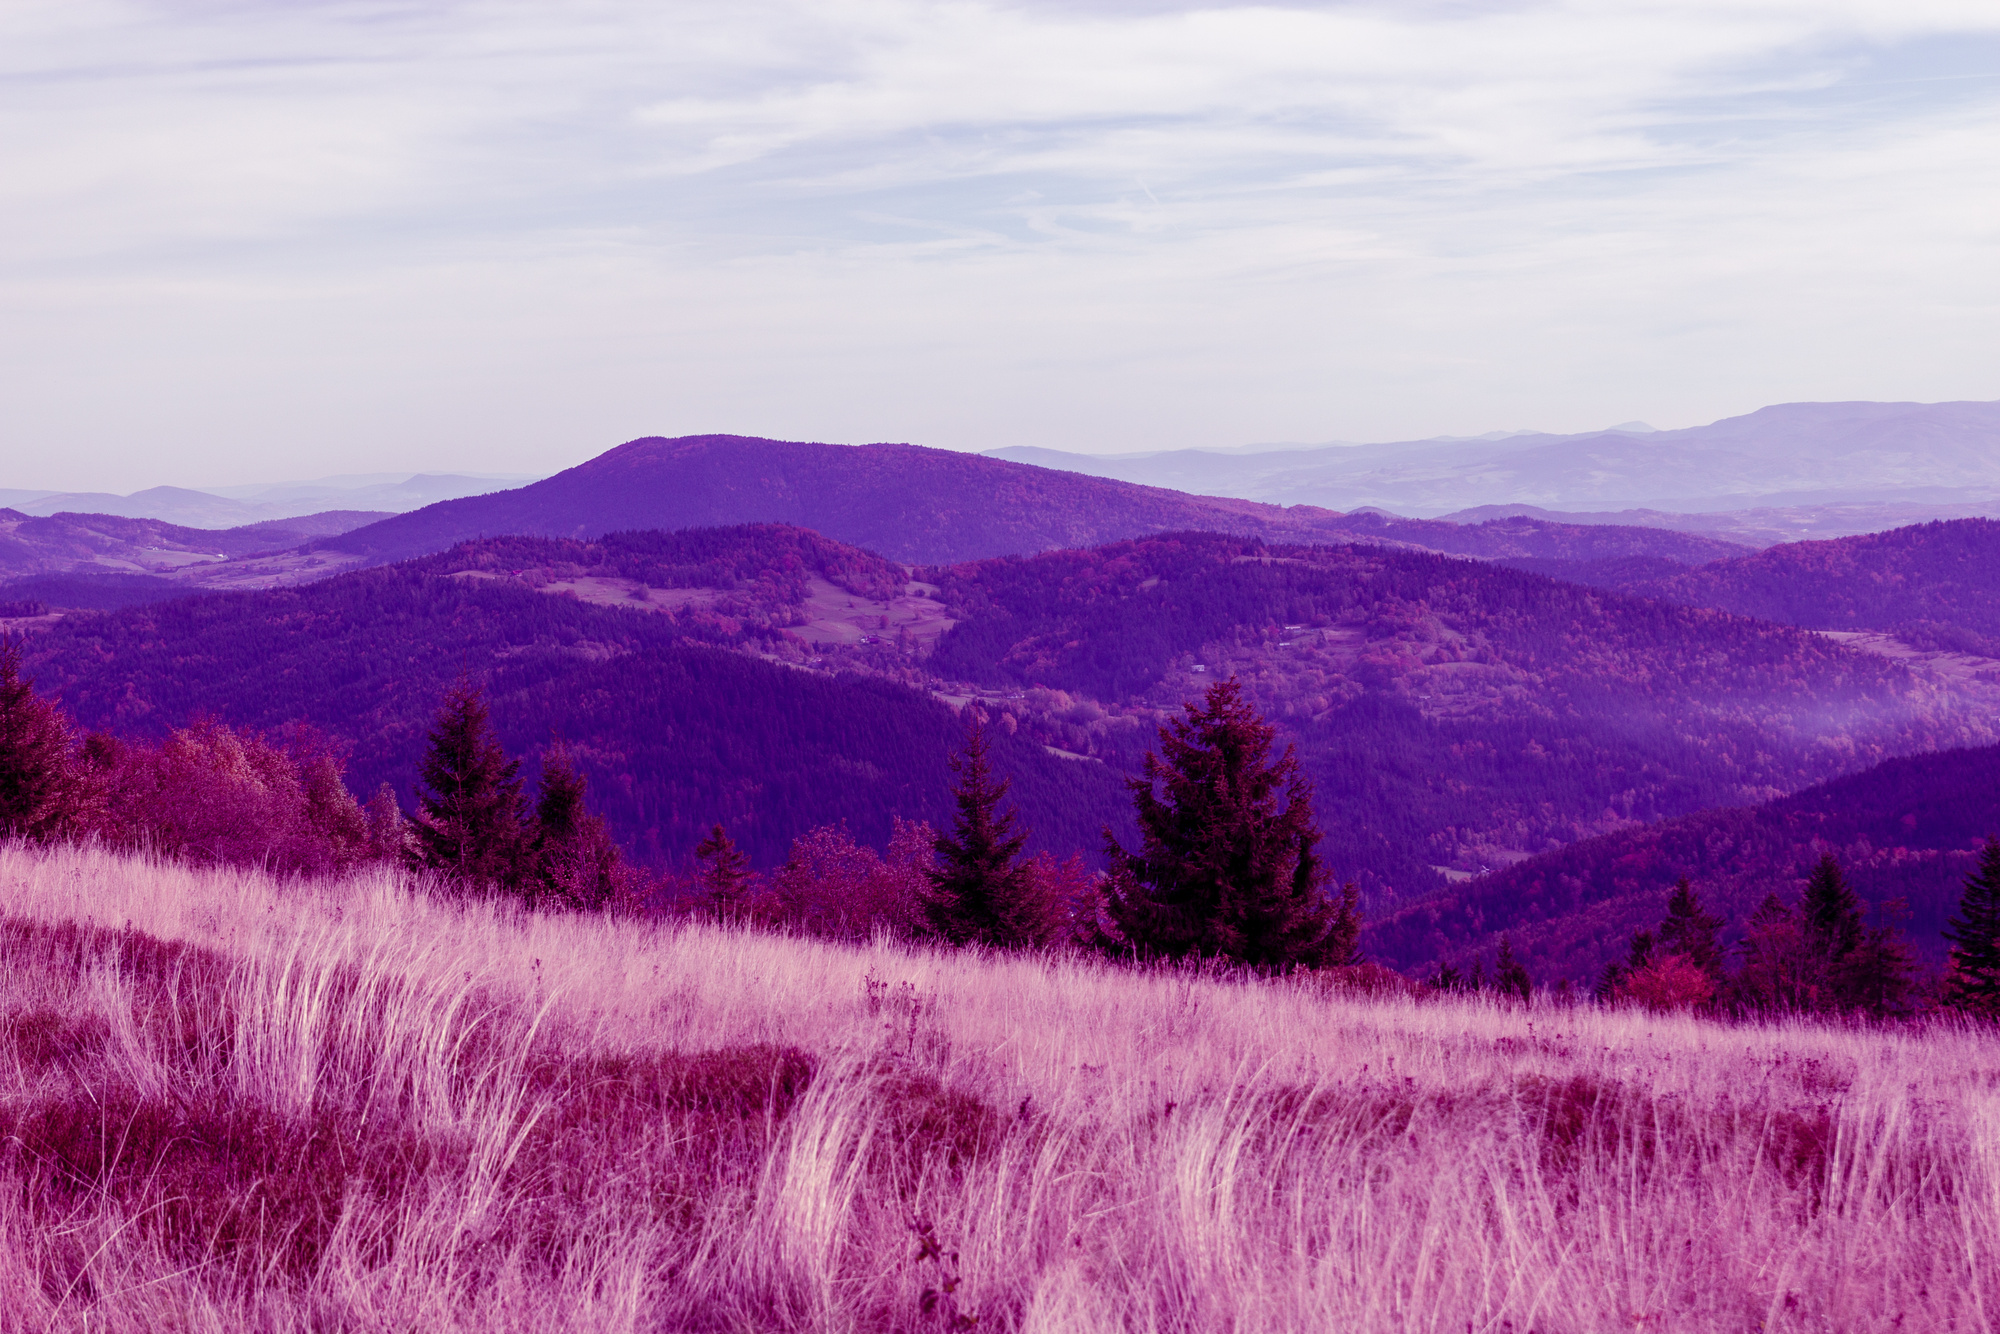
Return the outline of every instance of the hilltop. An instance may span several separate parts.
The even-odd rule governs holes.
[[[517,490],[432,505],[314,545],[325,558],[385,561],[434,552],[483,535],[512,534],[587,539],[623,529],[675,529],[748,523],[782,523],[803,527],[897,561],[933,564],[1073,548],[1169,531],[1200,530],[1292,541],[1371,541],[1488,558],[1531,557],[1594,560],[1645,554],[1688,566],[1740,553],[1743,548],[1717,539],[1636,528],[1617,529],[1527,521],[1473,527],[1192,495],[910,444],[848,446],[727,436],[633,440],[570,470]]]

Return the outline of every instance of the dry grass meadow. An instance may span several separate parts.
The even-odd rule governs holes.
[[[1326,996],[1307,983],[1137,973],[1089,961],[843,946],[710,927],[543,915],[419,896],[390,876],[287,886],[247,872],[194,872],[86,849],[0,849],[0,1329],[9,1331],[500,1330],[1511,1331],[1991,1331],[2000,1320],[2000,1040],[1965,1029],[1746,1028],[1628,1012]]]

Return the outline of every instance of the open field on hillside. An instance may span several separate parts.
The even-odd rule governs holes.
[[[420,897],[389,877],[288,887],[252,874],[190,871],[93,851],[0,849],[0,1330],[817,1330],[1232,1331],[1993,1330],[2000,1314],[2000,1042],[1953,1029],[1737,1028],[1629,1013],[1333,996],[1314,983],[1139,974],[1088,961],[845,947],[690,925],[546,916]]]

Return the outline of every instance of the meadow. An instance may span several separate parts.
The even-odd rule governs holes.
[[[0,848],[0,1331],[470,1330],[1165,1331],[1992,1331],[2000,1318],[2000,1038],[1969,1026],[1726,1025],[1679,1014],[1344,991],[1327,980],[1133,970],[1086,958],[844,945],[695,922],[530,914],[511,904],[439,898],[384,870],[326,882],[176,866],[90,847]]]

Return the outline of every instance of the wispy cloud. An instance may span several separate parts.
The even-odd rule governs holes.
[[[728,429],[987,447],[1017,441],[1114,448],[1709,417],[1786,397],[1995,396],[1986,362],[2000,303],[1993,220],[2000,217],[2000,11],[1985,3],[1537,3],[1199,7],[852,0],[716,4],[20,3],[0,13],[0,291],[14,313],[0,337],[8,450],[51,443],[44,481],[80,485],[76,464],[152,468],[133,483],[188,477],[116,443],[142,427],[203,455],[202,475],[249,468],[244,451],[282,431],[305,467],[431,453],[440,465],[553,466],[643,430]]]

